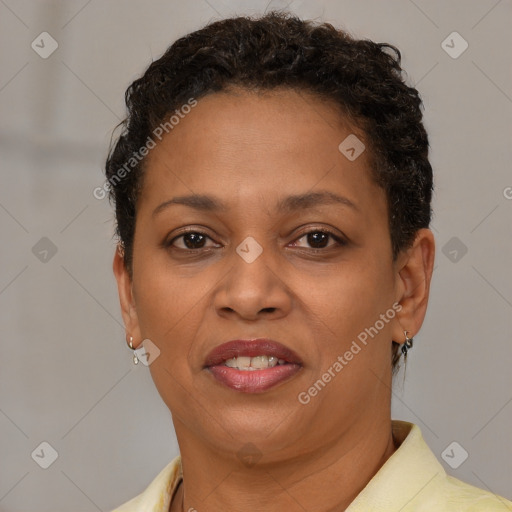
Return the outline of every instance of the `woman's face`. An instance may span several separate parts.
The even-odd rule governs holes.
[[[397,264],[393,264],[385,192],[370,179],[368,152],[354,145],[354,133],[362,143],[365,136],[344,122],[335,106],[308,94],[283,90],[259,95],[242,91],[207,95],[149,152],[137,215],[133,254],[133,279],[123,300],[127,329],[137,344],[148,338],[161,352],[149,367],[159,393],[171,411],[177,430],[224,453],[235,452],[249,440],[271,459],[317,449],[364,424],[389,414],[391,340],[403,341],[404,316],[397,313],[404,288]],[[286,379],[268,388],[235,389],[217,380],[205,362],[212,349],[230,340],[268,338],[290,348],[300,359],[300,367]],[[189,200],[172,203],[168,201],[186,196]]]

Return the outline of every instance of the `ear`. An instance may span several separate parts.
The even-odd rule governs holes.
[[[131,335],[133,338],[133,348],[137,348],[142,340],[137,313],[133,296],[132,285],[132,280],[124,261],[123,251],[122,247],[118,244],[114,257],[113,264],[113,270],[117,283],[122,315],[126,330],[128,340]]]
[[[407,335],[410,339],[417,334],[423,323],[427,308],[435,255],[435,243],[433,234],[430,229],[424,228],[417,232],[413,245],[398,256],[396,264],[397,279],[396,286],[396,300],[401,306],[401,310],[397,312],[392,330],[393,340],[401,344],[405,341],[404,331],[408,331]]]

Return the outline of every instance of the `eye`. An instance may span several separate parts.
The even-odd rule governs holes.
[[[342,246],[347,244],[342,238],[327,230],[322,229],[322,230],[317,229],[305,233],[293,243],[294,246],[299,247],[303,247],[320,250],[329,248],[338,245]],[[304,240],[306,244],[309,244],[309,246],[300,244],[300,240]],[[334,243],[329,244],[330,239],[334,241]]]
[[[164,245],[168,247],[173,247],[184,250],[195,250],[213,247],[217,247],[219,246],[214,244],[210,246],[206,245],[208,240],[213,241],[208,235],[202,232],[198,231],[194,231],[190,230],[180,235],[175,237]]]
[[[337,246],[344,246],[347,242],[327,229],[316,229],[308,232],[304,233],[290,245],[308,249],[312,251],[320,251]],[[205,249],[220,247],[220,245],[215,243],[206,233],[196,230],[189,230],[181,234],[164,243],[167,248],[171,247],[180,250],[193,252]]]

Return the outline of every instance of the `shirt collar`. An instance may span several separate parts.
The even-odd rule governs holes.
[[[423,439],[420,428],[412,423],[396,420],[392,420],[392,427],[393,436],[399,447],[389,458],[346,510],[346,512],[381,512],[405,510],[408,504],[418,497],[439,479],[446,477],[446,472]],[[140,512],[168,512],[171,501],[183,477],[183,472],[180,454],[165,467],[161,471],[144,492],[129,502],[130,507],[125,510],[136,510]],[[125,508],[120,508],[113,512],[123,512]]]
[[[437,480],[446,478],[446,472],[423,439],[420,428],[416,425],[408,422],[393,420],[392,425],[393,436],[399,447],[387,460],[375,475],[346,510],[346,512],[354,512],[361,511],[370,512],[377,511],[381,512],[405,510],[408,504],[417,498],[424,492],[429,493],[429,486],[435,486]]]

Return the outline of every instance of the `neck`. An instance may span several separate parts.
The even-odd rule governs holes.
[[[396,449],[391,429],[391,418],[364,425],[356,425],[335,442],[318,447],[306,453],[299,447],[294,451],[299,455],[265,465],[262,460],[251,466],[243,464],[236,456],[220,452],[205,445],[203,441],[194,437],[179,421],[175,421],[175,428],[180,447],[184,478],[173,500],[170,512],[194,511],[209,512],[225,511],[250,512],[263,509],[267,512],[303,512],[308,509],[317,512],[339,512],[346,509]]]

